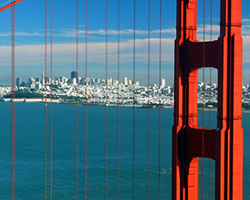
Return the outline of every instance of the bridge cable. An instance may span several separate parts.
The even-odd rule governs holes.
[[[160,185],[161,181],[161,101],[162,95],[161,91],[160,89],[159,95],[159,114],[158,118],[159,122],[159,128],[158,145],[158,200],[162,199],[161,198],[161,189],[160,191],[161,183]],[[159,46],[159,90],[160,88],[161,90],[162,80],[162,0],[160,0],[160,23]]]
[[[212,104],[211,100],[212,96],[211,95],[212,76],[212,69],[210,66],[209,75],[209,82],[210,86],[209,95],[209,106],[210,104],[209,109],[209,127],[211,130],[211,102]],[[210,0],[210,41],[212,41],[212,33],[213,29],[212,25],[213,21],[213,0]],[[212,199],[211,198],[211,160],[209,160],[209,177],[208,194],[208,200]]]
[[[202,93],[203,97],[202,98],[203,103],[202,114],[202,129],[203,127],[202,136],[202,200],[204,200],[204,156],[205,134],[204,130],[205,120],[204,114],[205,106],[205,64],[206,66],[205,59],[205,53],[206,55],[205,48],[206,48],[205,44],[205,40],[206,32],[205,34],[206,29],[205,25],[206,21],[206,0],[203,0],[203,34],[203,58],[202,81],[203,82]]]
[[[105,52],[106,56],[105,73],[105,80],[106,84],[105,95],[105,130],[105,200],[107,200],[107,172],[108,162],[107,164],[108,158],[108,109],[107,105],[108,101],[108,96],[107,91],[108,87],[107,83],[108,75],[108,0],[106,0],[106,28],[105,32],[106,32]]]
[[[135,72],[136,66],[136,0],[134,0],[133,3],[134,3],[133,8],[134,9],[133,12],[133,109],[132,113],[133,117],[132,122],[133,120],[132,127],[132,200],[136,199],[135,198],[135,82],[136,76]]]
[[[11,199],[14,200],[15,198],[15,100],[14,102],[15,96],[15,8],[16,7],[12,6],[11,11],[12,26],[11,45],[11,78],[12,76],[11,82],[12,88],[11,86],[12,92],[12,115],[11,120],[12,118],[11,125]]]
[[[88,156],[87,152],[88,136],[88,0],[85,0],[85,36],[85,79],[86,83],[85,88],[85,95],[86,99],[85,104],[85,200],[87,200],[87,154]]]
[[[119,200],[119,163],[120,145],[120,0],[118,0],[118,44],[117,49],[118,47],[117,60],[117,67],[118,85],[118,96],[117,113],[117,200]]]
[[[42,81],[44,85],[43,84],[43,88],[45,85],[45,117],[44,115],[45,119],[45,142],[44,140],[45,144],[44,149],[45,154],[44,161],[44,171],[45,175],[44,176],[44,199],[47,200],[47,125],[48,127],[47,120],[47,86],[47,0],[45,0],[45,64],[45,76],[43,73]]]
[[[78,77],[79,71],[79,0],[76,0],[76,170],[76,178],[75,189],[76,197],[75,195],[76,200],[78,200],[78,141],[79,117],[78,95],[79,85],[79,75]]]
[[[148,92],[148,104],[147,121],[147,200],[151,199],[150,198],[150,178],[150,43],[151,19],[151,0],[148,0]]]
[[[50,76],[51,80],[50,89],[51,90],[50,93],[51,102],[50,103],[50,200],[54,199],[53,198],[53,193],[52,195],[53,187],[53,162],[53,141],[53,105],[52,101],[53,97],[53,0],[51,0],[51,17],[50,22],[51,20],[50,41],[50,61]]]

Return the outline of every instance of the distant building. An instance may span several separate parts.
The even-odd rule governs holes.
[[[66,83],[68,79],[66,77],[62,76],[61,77],[60,75],[59,80],[61,83]]]
[[[22,79],[18,77],[16,80],[16,86],[19,88],[20,87],[22,82],[21,80]]]
[[[107,84],[110,84],[111,85],[113,81],[112,82],[112,78],[108,78],[110,79],[107,79]]]
[[[166,81],[167,80],[163,79],[161,81],[161,86],[162,88],[166,87]]]
[[[77,80],[78,79],[74,78],[72,80],[72,85],[77,85]]]
[[[126,77],[124,77],[124,85],[128,85],[128,78]]]
[[[169,85],[167,88],[167,93],[170,94],[171,94],[171,87]]]
[[[35,89],[35,79],[32,77],[31,76],[28,80],[28,85],[31,89],[31,86],[34,86]]]
[[[119,85],[119,81],[118,80],[114,80],[114,84],[117,85]]]
[[[35,85],[35,89],[41,89],[42,88],[42,84],[39,82],[38,81]]]
[[[40,82],[40,78],[38,76],[35,80],[35,82]]]
[[[94,78],[92,78],[91,81],[92,84],[95,84],[96,83],[96,79]]]
[[[78,76],[78,73],[79,72],[73,71],[71,73],[71,79],[72,81],[75,77],[77,80]]]
[[[36,88],[36,84],[34,83],[33,82],[30,86],[31,89],[35,89]]]
[[[44,71],[42,74],[42,86],[46,85],[45,84],[45,80]]]

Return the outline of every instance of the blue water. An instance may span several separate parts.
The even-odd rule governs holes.
[[[16,200],[35,200],[44,198],[44,104],[34,104],[16,103],[16,159],[15,172],[16,176],[15,185],[15,192]],[[75,199],[75,126],[75,106],[67,104],[53,104],[53,200],[71,200]],[[88,182],[88,199],[93,200],[104,199],[105,184],[105,108],[100,106],[88,106],[88,174],[87,178]],[[132,108],[121,108],[120,115],[120,199],[132,199]],[[147,163],[147,109],[136,108],[135,165],[135,195],[136,199],[146,199]],[[0,102],[0,109],[1,132],[0,137],[0,200],[10,199],[11,189],[11,164],[10,155],[11,151],[10,147],[11,141],[11,104]],[[173,122],[173,109],[162,109],[162,116],[161,171],[161,199],[170,199],[171,193],[171,130]],[[116,199],[117,123],[117,108],[109,106],[108,111],[108,199]],[[157,199],[158,195],[158,109],[151,109],[150,136],[150,199]],[[250,113],[243,113],[244,143],[244,199],[250,199],[250,156],[250,150],[249,146],[250,138],[249,125],[250,117]],[[84,199],[84,110],[84,106],[79,106],[79,113],[79,199]],[[205,161],[205,183],[208,183],[208,160]],[[212,172],[211,181],[214,186],[214,164],[212,161]],[[205,194],[205,199],[207,199],[208,184],[205,184],[204,190]],[[216,112],[212,112],[212,117],[216,120]],[[214,119],[211,125],[216,126],[216,121]],[[48,196],[49,194],[49,175],[48,177]],[[204,117],[208,120],[208,112]],[[50,142],[48,138],[48,153]],[[48,161],[48,173],[49,171],[49,159]],[[210,193],[214,194],[213,188]]]

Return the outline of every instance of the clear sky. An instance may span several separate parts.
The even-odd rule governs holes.
[[[25,79],[31,76],[35,77],[41,75],[44,68],[44,0],[23,0],[16,8],[16,76]],[[76,4],[76,0],[53,0],[54,24],[54,72],[55,76],[65,75],[69,77],[71,71],[75,69],[75,52]],[[88,69],[90,77],[99,77],[104,78],[105,74],[105,4],[106,0],[89,0],[88,18],[89,42],[89,61]],[[176,0],[162,0],[162,4],[163,16],[162,20],[163,28],[162,53],[163,62],[162,69],[162,75],[166,80],[168,84],[173,84],[174,54],[173,55],[175,34],[176,14]],[[147,76],[147,41],[148,19],[148,0],[137,0],[136,11],[136,78],[142,82],[146,80]],[[121,77],[127,76],[132,78],[132,68],[133,36],[132,32],[133,24],[133,0],[121,0]],[[11,14],[11,8],[0,13],[0,66],[1,70],[0,77],[0,83],[10,83],[10,74]],[[151,0],[151,76],[152,82],[158,82],[159,25],[159,13],[160,7],[159,0]],[[117,78],[117,9],[117,0],[109,0],[109,74],[113,78]],[[243,79],[244,83],[249,83],[250,67],[250,48],[250,2],[247,0],[242,0],[242,16],[243,22],[242,33],[244,41]],[[84,34],[85,26],[85,0],[79,0],[80,47],[80,76],[84,76],[84,46],[85,38]],[[213,39],[218,38],[219,22],[219,0],[213,0]],[[198,0],[198,37],[201,38],[202,32],[203,1]],[[207,18],[206,23],[210,24],[210,0],[206,0],[206,8]],[[206,39],[209,40],[209,27],[208,25]],[[4,3],[8,0],[0,0],[0,4]],[[50,22],[48,22],[48,31],[50,31]],[[50,42],[49,36],[47,41]]]

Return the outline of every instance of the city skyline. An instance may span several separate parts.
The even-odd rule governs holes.
[[[78,77],[78,84],[77,81],[77,71],[72,71],[68,77],[62,76],[52,80],[52,86],[50,77],[47,80],[47,85],[46,83],[44,74],[40,77],[31,77],[24,81],[17,77],[16,82],[16,92],[17,96],[15,101],[20,102],[44,102],[44,98],[48,93],[52,92],[54,103],[75,103],[75,100],[71,98],[79,97],[79,103],[86,103],[86,101],[91,104],[106,105],[104,104],[112,105],[116,105],[120,102],[121,106],[130,106],[134,104],[139,107],[143,107],[149,104],[155,106],[161,105],[168,108],[174,106],[174,87],[166,84],[164,77],[161,81],[161,85],[157,84],[151,84],[149,88],[148,85],[143,85],[138,81],[133,82],[132,80],[127,77],[122,77],[120,83],[117,79],[108,78],[107,81],[104,79],[87,77],[88,86],[86,86],[85,77]],[[207,108],[213,108],[217,107],[218,87],[216,83],[198,82],[197,88],[198,94],[198,105],[200,108],[204,106]],[[242,105],[244,110],[249,110],[250,106],[250,84],[242,86]],[[11,87],[0,87],[0,100],[5,101],[10,101],[11,93]],[[108,95],[108,102],[107,98]]]
[[[73,79],[72,77],[76,78],[77,76],[77,72],[76,71],[72,71],[67,75],[54,76],[53,80],[58,80],[61,78],[67,78],[68,80]],[[44,71],[40,76],[24,77],[26,78],[20,77],[16,77],[16,80],[19,79],[23,81],[29,81],[30,78],[37,80],[35,79],[43,80],[43,77],[45,77]],[[164,77],[162,77],[161,81],[157,80],[156,82],[151,82],[150,85],[157,85],[162,84],[163,81],[164,83],[164,85],[173,86],[173,83],[169,84],[168,80]],[[130,85],[132,84],[133,80],[132,78],[125,76],[120,76],[120,83],[125,83],[124,79],[128,79],[127,80],[128,83],[131,81]],[[104,82],[106,82],[106,81],[105,77],[98,77],[88,76],[87,78],[89,81],[93,79],[99,79],[103,81]],[[107,81],[111,80],[119,82],[116,76],[113,77],[109,75]],[[135,79],[135,82],[137,82],[141,83],[141,85],[147,86],[147,82],[146,81],[142,82],[137,79]],[[87,77],[84,76],[81,76],[81,74],[77,77],[79,78],[79,82]],[[204,82],[205,83],[209,84],[210,82],[209,77],[207,76]],[[211,84],[217,84],[217,81],[212,80]],[[50,83],[51,78],[48,76],[47,76],[49,81],[47,82]],[[203,80],[199,80],[199,82],[203,82]],[[249,83],[246,84],[250,84],[250,81]],[[125,84],[125,85],[129,85],[127,84]],[[5,85],[7,85],[6,83]]]

